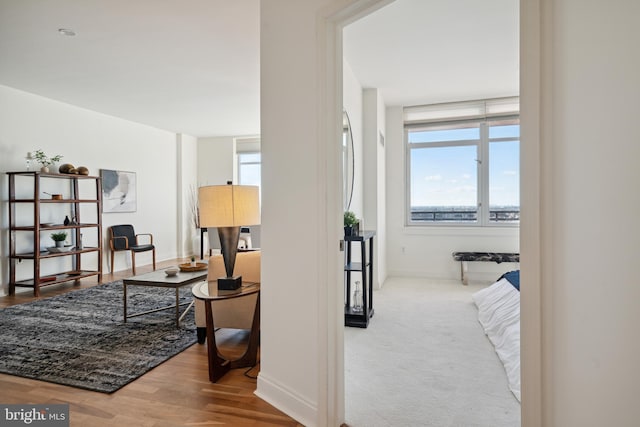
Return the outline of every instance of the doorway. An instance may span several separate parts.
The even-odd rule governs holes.
[[[329,30],[335,32],[331,38],[336,40],[336,45],[341,43],[341,32],[344,27],[390,3],[386,1],[360,0],[353,3],[348,7],[328,20]],[[523,152],[521,157],[528,165],[523,173],[522,180],[523,190],[529,187],[526,198],[522,203],[523,208],[539,209],[537,189],[527,183],[528,179],[535,180],[539,173],[537,166],[537,156],[526,157],[536,150],[536,144],[531,144]],[[538,120],[536,116],[527,116],[527,112],[538,104],[538,92],[532,91],[530,96],[520,100],[523,106],[521,116],[524,123],[522,139],[530,139],[537,133]],[[521,234],[521,253],[529,253],[529,262],[523,262],[522,269],[525,277],[530,268],[538,262],[539,258],[535,251],[538,239],[537,232],[537,224],[533,224],[533,228],[528,230]],[[539,320],[533,316],[528,319],[534,321],[523,327],[522,341],[533,338],[539,340]],[[539,375],[540,371],[539,360],[535,357],[524,357],[529,360],[528,373]],[[528,28],[534,28],[539,25],[539,16],[532,14],[522,25]],[[523,311],[539,311],[539,300],[535,299],[526,303],[527,307],[523,307]],[[540,76],[534,72],[530,72],[523,84],[532,85]],[[540,413],[537,409],[539,402],[532,398],[529,408],[531,413]],[[531,396],[537,396],[539,392],[539,386],[538,382],[531,382]],[[534,44],[527,53],[531,56],[540,47]],[[334,55],[334,59],[339,62],[336,56],[340,56],[342,52],[342,46],[333,46],[340,55]],[[527,5],[528,10],[536,9],[536,5]],[[342,93],[338,93],[337,98],[342,100]],[[330,116],[335,116],[335,112],[330,112]],[[536,287],[531,292],[539,292]],[[523,408],[528,404],[523,400]],[[521,57],[525,57],[525,53],[521,53]],[[530,37],[535,38],[536,32]],[[523,370],[523,377],[527,377]],[[523,389],[527,386],[523,382]],[[525,15],[521,11],[521,17]],[[529,277],[535,278],[535,274]],[[340,351],[344,349],[336,348]]]

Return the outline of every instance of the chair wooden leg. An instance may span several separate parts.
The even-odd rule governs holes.
[[[114,255],[115,251],[113,250],[111,250],[111,255],[110,253],[111,259],[110,258],[111,263],[110,264],[111,268],[110,273],[113,274],[114,270]]]
[[[136,275],[135,258],[135,252],[133,251],[129,251],[131,252],[132,264],[132,269],[134,277]]]
[[[153,269],[155,272],[156,268],[156,252],[155,247],[152,251],[153,263]]]

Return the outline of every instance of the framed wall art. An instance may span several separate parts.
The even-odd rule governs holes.
[[[124,212],[135,212],[137,209],[136,172],[121,171],[105,169],[101,169],[102,189],[103,213]]]

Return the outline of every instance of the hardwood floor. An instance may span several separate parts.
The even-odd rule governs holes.
[[[257,376],[259,367],[253,368],[245,375],[246,369],[232,370],[215,384],[208,381],[207,346],[195,344],[111,395],[8,375],[0,374],[0,404],[23,404],[70,403],[70,426],[106,426],[142,426],[146,427],[165,426],[302,426],[294,420],[253,394],[257,381],[247,376]],[[98,285],[95,278],[89,278],[76,285],[70,283],[41,288],[41,299],[79,289]],[[234,353],[242,350],[237,334],[222,334],[219,344],[225,352]],[[24,292],[14,296],[0,297],[0,308],[36,300],[31,292]],[[103,284],[133,275],[130,270],[103,275]],[[174,260],[157,264],[159,269],[185,260]],[[137,267],[138,275],[151,270],[151,266]]]

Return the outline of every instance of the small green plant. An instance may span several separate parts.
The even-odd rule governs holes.
[[[67,232],[62,231],[60,232],[56,232],[51,234],[51,239],[57,242],[60,241],[65,241],[67,237]]]
[[[346,211],[344,214],[344,226],[347,227],[352,226],[358,223],[359,221],[354,213],[350,211]]]
[[[42,150],[35,150],[37,151],[33,152],[33,156],[36,160],[39,163],[44,167],[51,165],[56,162],[60,161],[63,156],[61,155],[57,155],[53,157],[49,158]]]
[[[192,255],[190,258],[190,260],[193,264],[194,263],[196,259],[195,256]]]

